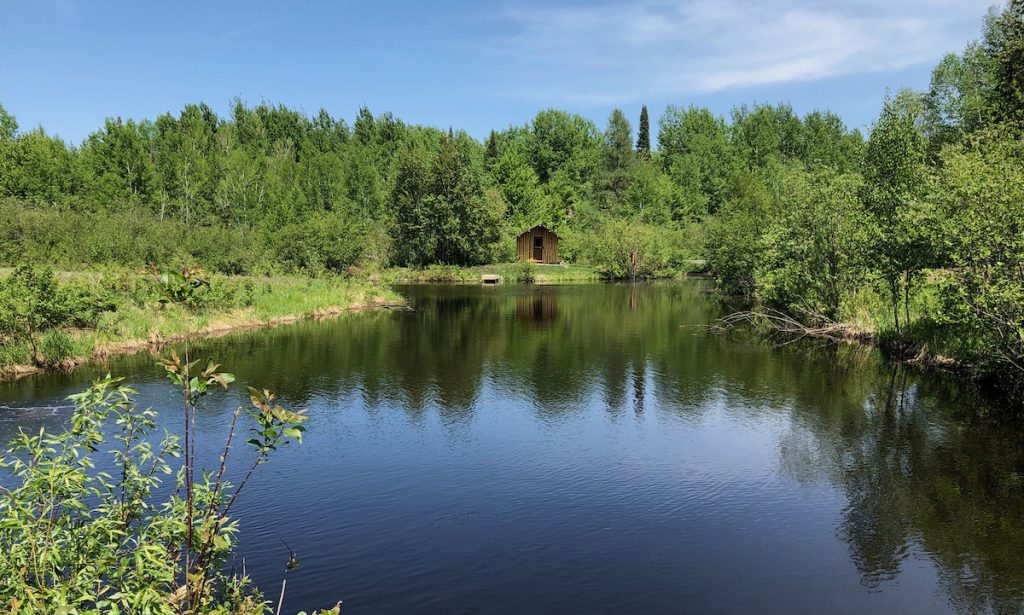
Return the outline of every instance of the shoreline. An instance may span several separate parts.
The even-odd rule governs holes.
[[[742,326],[767,339],[773,336],[783,336],[791,338],[786,344],[804,338],[822,340],[835,344],[848,344],[877,349],[885,360],[926,370],[934,370],[973,379],[968,365],[929,348],[929,342],[905,338],[901,339],[890,339],[879,334],[877,330],[868,328],[854,322],[836,322],[818,326],[813,326],[791,315],[775,310],[761,310],[752,309],[735,311],[719,319],[708,328],[713,332],[726,333],[733,328]]]
[[[310,320],[326,320],[348,313],[384,309],[396,309],[408,307],[405,300],[374,299],[367,301],[356,301],[346,306],[333,306],[317,309],[305,314],[290,314],[261,319],[257,318],[235,322],[215,322],[200,328],[167,334],[151,331],[149,339],[135,338],[100,344],[88,355],[70,357],[51,365],[9,365],[0,367],[0,380],[9,381],[35,375],[51,373],[67,373],[79,368],[114,356],[135,354],[147,350],[156,350],[171,344],[182,342],[187,338],[193,340],[213,339],[244,331],[284,326]]]

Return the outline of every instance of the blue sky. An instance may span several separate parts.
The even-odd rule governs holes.
[[[149,118],[200,100],[225,113],[231,100],[281,102],[312,114],[322,107],[350,121],[363,103],[376,113],[390,111],[409,122],[465,129],[480,138],[491,128],[526,123],[539,109],[553,107],[581,113],[603,127],[611,108],[620,107],[634,120],[645,102],[656,119],[667,104],[707,106],[720,115],[740,103],[789,101],[800,114],[822,107],[836,111],[853,127],[866,127],[875,117],[886,88],[926,87],[931,66],[947,51],[958,51],[978,34],[990,0],[641,0],[637,2],[582,0],[509,0],[412,2],[108,1],[35,0],[24,2],[0,0],[0,102],[25,129],[39,125],[77,144],[108,116]]]

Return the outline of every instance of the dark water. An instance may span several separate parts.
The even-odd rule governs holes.
[[[416,308],[413,312],[378,312],[231,336],[203,345],[246,384],[275,389],[288,403],[308,407],[312,418],[305,444],[286,448],[259,472],[237,508],[245,567],[270,596],[276,597],[289,542],[303,563],[289,578],[286,610],[326,606],[341,598],[351,613],[786,612],[1019,612],[1024,604],[1024,456],[1020,424],[978,415],[984,409],[943,382],[887,366],[870,352],[794,346],[779,348],[738,338],[709,336],[702,329],[721,309],[700,280],[665,286],[590,285],[553,287],[415,287],[402,289]],[[0,385],[0,435],[6,437],[19,426],[57,425],[69,414],[59,401],[101,371],[96,366],[69,376],[51,376]],[[148,355],[119,359],[105,367],[128,376],[172,428],[179,421],[172,393]],[[199,417],[200,448],[211,465],[239,387],[212,400]]]

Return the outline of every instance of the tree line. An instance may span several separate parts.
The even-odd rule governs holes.
[[[822,110],[799,116],[789,104],[741,105],[724,118],[700,107],[669,106],[657,120],[658,137],[652,141],[649,111],[642,107],[636,133],[623,110],[612,111],[603,130],[580,115],[552,109],[540,111],[528,124],[493,131],[482,143],[461,131],[415,125],[362,108],[351,124],[322,110],[314,116],[279,105],[234,102],[227,117],[200,103],[141,122],[111,118],[76,147],[37,129],[20,130],[14,117],[0,110],[0,262],[43,261],[65,266],[193,262],[227,273],[346,271],[358,267],[465,265],[512,260],[516,233],[544,223],[564,237],[560,252],[567,260],[591,264],[610,276],[651,276],[677,271],[690,259],[705,257],[722,290],[812,321],[866,322],[898,346],[911,340],[990,371],[1024,371],[1024,218],[1022,123],[1024,105],[1024,0],[1013,0],[985,16],[981,38],[936,65],[928,91],[901,90],[888,95],[868,135],[847,127],[838,115]]]
[[[863,140],[859,132],[848,130],[836,114],[815,112],[801,118],[786,104],[736,108],[728,122],[705,109],[669,107],[659,122],[658,148],[652,149],[647,108],[642,109],[638,135],[622,110],[613,111],[604,130],[581,116],[558,110],[542,110],[529,124],[492,132],[482,144],[463,132],[407,124],[391,115],[360,109],[352,125],[322,109],[314,118],[280,105],[235,103],[226,118],[201,103],[145,121],[109,119],[77,147],[48,134],[42,128],[20,131],[16,119],[0,108],[0,195],[5,201],[3,236],[11,239],[0,252],[4,262],[43,257],[67,266],[112,263],[140,264],[157,260],[200,260],[229,274],[273,270],[341,270],[366,261],[378,265],[476,264],[513,258],[515,234],[535,224],[545,224],[569,239],[563,251],[571,261],[598,262],[613,270],[591,238],[627,222],[645,242],[636,248],[658,254],[647,275],[669,270],[684,259],[699,257],[698,226],[719,209],[742,176],[778,159],[825,162],[845,168],[855,163]]]

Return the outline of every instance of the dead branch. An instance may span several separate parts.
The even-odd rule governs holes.
[[[835,341],[869,340],[871,335],[853,325],[834,321],[819,314],[808,314],[808,322],[801,321],[795,317],[778,310],[765,308],[757,310],[745,310],[737,311],[719,319],[707,328],[712,332],[721,334],[740,326],[747,326],[769,329],[772,334],[787,338],[784,344],[792,343],[806,337],[819,338]],[[807,324],[813,322],[818,324]]]

